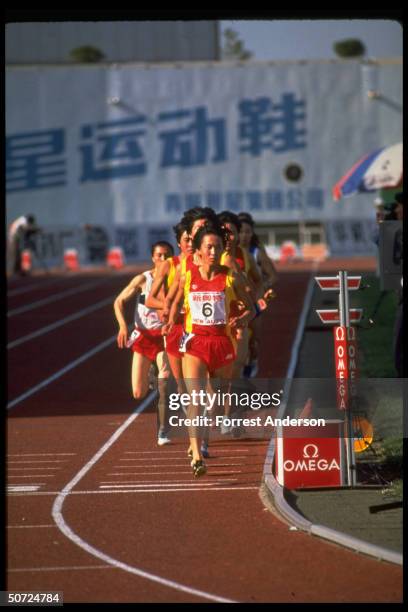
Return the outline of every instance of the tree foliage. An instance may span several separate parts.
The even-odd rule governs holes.
[[[221,55],[223,60],[237,59],[240,60],[247,60],[253,57],[253,53],[245,48],[243,41],[239,39],[239,36],[237,32],[229,28],[226,28],[223,33],[223,45],[221,51]]]
[[[358,39],[346,39],[334,43],[333,48],[336,54],[340,57],[345,58],[349,58],[360,57],[364,55],[366,50],[364,44]]]
[[[83,63],[95,63],[101,61],[105,56],[98,48],[86,45],[84,45],[73,49],[70,53],[70,57],[74,62]]]

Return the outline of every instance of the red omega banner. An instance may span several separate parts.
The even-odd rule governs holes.
[[[335,360],[336,391],[337,403],[338,410],[346,410],[348,406],[348,382],[349,374],[347,328],[344,326],[335,326],[333,329],[334,338]]]
[[[358,376],[357,361],[357,347],[356,328],[351,326],[347,328],[347,345],[348,367],[349,387],[350,397],[354,396],[356,393],[355,384]]]
[[[307,427],[303,426],[293,427],[285,426],[278,428],[277,435],[275,473],[279,483],[289,489],[331,487],[342,486],[343,482],[342,461],[342,429],[343,421],[326,421],[325,427]]]

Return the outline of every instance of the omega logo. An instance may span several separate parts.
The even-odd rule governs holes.
[[[303,450],[303,457],[306,458],[315,458],[319,456],[318,449],[319,448],[315,445],[313,444],[309,444],[305,446]],[[314,449],[314,451],[312,451],[312,454],[309,454],[309,451],[306,450],[309,448]]]

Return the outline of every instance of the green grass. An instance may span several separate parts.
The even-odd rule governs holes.
[[[380,379],[392,379],[397,377],[393,356],[393,343],[394,325],[397,307],[397,296],[395,291],[387,291],[383,297],[377,311],[373,316],[374,324],[367,328],[361,328],[357,330],[359,379],[367,379],[372,392],[370,404],[373,410],[369,417],[374,429],[374,438],[371,450],[367,449],[358,459],[362,461],[370,461],[374,457],[391,474],[389,487],[385,491],[385,495],[400,498],[402,494],[402,466],[403,460],[402,415],[403,402],[402,397],[402,389],[396,381]],[[363,308],[363,323],[368,326],[368,320],[371,316],[381,293],[378,277],[372,275],[364,275],[362,283],[370,285],[370,287],[351,296],[353,300],[352,306]]]
[[[361,378],[393,378],[397,376],[393,360],[393,331],[397,305],[397,297],[395,291],[388,291],[383,298],[374,317],[374,325],[366,329],[360,328],[357,333],[359,352],[359,369]],[[381,292],[379,285],[379,279],[375,276],[366,275],[363,279],[363,284],[367,284],[371,286],[363,291],[358,291],[353,301],[353,305],[363,308],[364,323],[368,324],[368,319],[371,315],[380,296]]]

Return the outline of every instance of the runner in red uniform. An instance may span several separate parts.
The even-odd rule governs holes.
[[[180,251],[179,256],[173,256],[167,259],[159,266],[149,293],[146,300],[146,306],[150,308],[163,309],[165,304],[164,296],[160,295],[164,286],[167,295],[175,280],[181,262],[193,252],[191,236],[190,238],[189,234],[187,221],[183,220],[173,228]],[[178,319],[175,323],[170,334],[165,338],[165,348],[173,376],[177,382],[178,392],[181,393],[185,392],[183,381],[182,368],[181,361],[183,354],[179,352],[179,346],[180,340],[183,334],[183,315],[181,312]]]
[[[276,284],[278,275],[275,267],[255,231],[255,223],[252,217],[249,213],[243,212],[237,215],[241,223],[241,227],[239,235],[239,244],[251,253],[257,265],[262,278],[263,287],[264,293]],[[249,377],[256,377],[258,370],[258,354],[261,331],[262,318],[256,318],[250,324],[249,329],[250,333],[249,344],[249,353],[248,362],[244,369],[244,376]]]
[[[122,349],[128,347],[133,350],[132,371],[132,390],[134,399],[141,399],[147,394],[149,387],[149,370],[152,363],[156,362],[158,368],[159,406],[159,427],[158,444],[162,445],[171,442],[166,434],[167,384],[170,373],[170,369],[164,350],[164,343],[161,330],[163,323],[156,309],[150,309],[145,304],[146,297],[150,291],[157,269],[163,261],[171,255],[173,250],[171,245],[164,241],[159,241],[152,246],[152,260],[154,264],[154,268],[136,276],[115,299],[114,306],[115,315],[119,325],[117,340],[118,347]],[[129,338],[127,325],[124,313],[126,302],[136,297],[136,303],[134,321],[134,329]]]
[[[193,240],[193,246],[199,255],[201,262],[197,267],[187,263],[185,274],[181,276],[178,291],[171,309],[169,323],[163,331],[168,331],[176,317],[182,303],[186,311],[185,329],[186,333],[182,347],[185,352],[183,363],[184,378],[190,394],[195,390],[205,389],[207,385],[207,376],[226,381],[230,379],[235,353],[234,347],[228,332],[228,327],[237,328],[245,325],[255,315],[255,309],[248,298],[242,283],[236,274],[225,266],[220,265],[221,254],[224,248],[223,235],[219,228],[206,225],[198,230]],[[192,452],[192,465],[194,477],[200,476],[206,472],[206,467],[202,460],[199,438],[196,431],[190,431],[190,445]],[[244,310],[235,317],[230,317],[230,303],[235,297],[244,303]],[[198,407],[192,404],[187,415],[192,418],[198,415]]]

